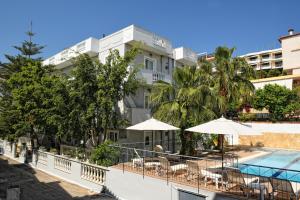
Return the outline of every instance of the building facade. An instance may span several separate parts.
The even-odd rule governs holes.
[[[264,51],[249,53],[243,56],[249,65],[251,66],[256,70],[276,69],[281,69],[283,68],[282,55],[282,49],[280,48],[276,49],[273,49]]]
[[[279,38],[279,41],[282,47],[280,48],[249,53],[241,56],[245,58],[248,64],[256,70],[261,70],[268,71],[272,69],[279,69],[285,72],[279,76],[264,78],[257,79],[252,81],[256,89],[262,88],[268,84],[277,84],[282,86],[286,86],[287,88],[292,89],[300,85],[300,33],[295,33],[293,29],[288,30],[288,34]]]
[[[70,47],[43,61],[43,65],[51,64],[55,65],[56,69],[60,70],[64,73],[69,73],[72,69],[72,59],[80,54],[85,53],[98,60],[103,63],[111,50],[117,49],[122,57],[130,48],[136,45],[140,48],[140,52],[136,57],[134,61],[134,65],[143,66],[139,73],[140,78],[144,79],[146,83],[150,85],[158,80],[162,80],[171,83],[172,79],[172,73],[175,67],[181,67],[185,65],[196,65],[198,56],[193,50],[183,47],[173,48],[172,43],[166,38],[156,34],[134,25],[132,25],[125,28],[99,39],[93,38],[89,38]],[[122,114],[124,114],[132,125],[136,124],[150,118],[149,99],[150,92],[148,88],[140,87],[134,96],[127,96],[123,101],[119,102],[119,107]],[[139,132],[130,131],[130,133],[124,130],[112,130],[109,134],[110,139],[114,141],[131,142],[137,141],[147,145],[151,148],[152,132],[145,131],[143,135]],[[173,133],[165,132],[156,132],[153,136],[154,141],[160,141],[156,143],[162,145],[167,149],[174,149],[175,137]],[[165,143],[162,141],[169,141]]]

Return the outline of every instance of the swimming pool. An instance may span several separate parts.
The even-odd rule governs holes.
[[[252,159],[238,164],[238,168],[240,169],[242,173],[261,176],[266,177],[271,177],[298,182],[300,182],[300,152],[296,151],[285,151],[282,150],[278,151],[274,151],[270,154]]]

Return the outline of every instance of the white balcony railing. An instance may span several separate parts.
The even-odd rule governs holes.
[[[278,65],[278,66],[273,67],[277,69],[279,68],[283,68],[283,66],[282,65]]]
[[[261,69],[271,69],[271,65],[264,65],[266,66],[261,66]]]
[[[141,69],[140,73],[143,79],[145,79],[146,83],[148,84],[152,84],[157,81],[159,80],[164,81],[170,83],[171,83],[171,79],[172,80],[170,75],[165,73],[153,71],[151,70],[144,70],[146,69],[142,70]]]
[[[54,162],[54,168],[65,172],[67,173],[71,173],[71,168],[72,162],[68,159],[62,157],[56,156],[55,155]]]
[[[71,47],[66,49],[59,53],[43,61],[43,64],[46,65],[62,65],[67,61],[83,53],[86,53],[92,56],[97,55],[97,54],[99,50],[99,42],[97,39],[93,38],[89,38]]]
[[[5,152],[11,153],[12,151],[12,144],[10,142],[6,142],[5,147]]]
[[[81,166],[81,178],[95,183],[97,184],[101,184],[105,182],[106,176],[106,172],[107,170],[102,168],[102,167],[90,164],[82,163]]]
[[[47,153],[40,151],[38,151],[38,161],[37,162],[44,165],[47,165]]]

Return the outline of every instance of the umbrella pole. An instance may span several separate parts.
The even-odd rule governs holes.
[[[222,153],[222,171],[224,167],[224,165],[223,167],[224,153],[224,148],[223,139],[224,135],[222,135],[221,138],[221,147],[222,151],[221,149]]]
[[[153,131],[152,129],[152,131],[152,152],[154,150],[154,146],[153,141],[154,143],[153,134],[154,136]]]

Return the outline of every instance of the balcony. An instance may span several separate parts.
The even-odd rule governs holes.
[[[86,53],[91,56],[95,56],[98,54],[99,50],[99,42],[97,39],[93,38],[89,38],[71,47],[66,49],[59,53],[43,61],[43,65],[54,65],[59,69],[66,67],[71,65],[71,59],[81,54]]]
[[[261,60],[264,61],[269,61],[273,59],[270,57],[262,57]]]
[[[140,75],[141,75],[144,80],[145,78],[146,83],[148,84],[152,84],[157,81],[159,80],[164,81],[170,83],[171,83],[171,75],[163,73],[150,70],[149,70],[144,69],[140,71]]]
[[[263,69],[271,69],[271,65],[268,61],[267,63],[262,63],[260,68]]]
[[[174,49],[173,54],[173,56],[175,60],[180,62],[186,65],[193,65],[197,64],[197,59],[198,57],[196,53],[190,49],[188,48],[183,47],[179,47],[179,48]]]
[[[254,64],[259,62],[259,60],[257,59],[255,60],[249,60],[247,61],[249,65],[250,64]]]
[[[132,25],[105,37],[101,39],[100,40],[100,47],[101,51],[105,51],[126,44],[134,45],[138,45],[138,47],[144,50],[155,53],[161,55],[167,55],[165,56],[172,54],[172,46],[171,42],[167,39],[156,34],[141,28],[134,25]]]

